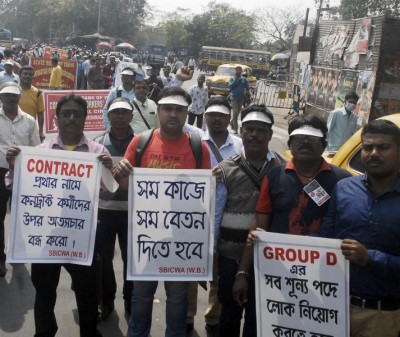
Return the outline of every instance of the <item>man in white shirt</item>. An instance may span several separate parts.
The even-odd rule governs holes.
[[[130,124],[134,131],[135,136],[136,135],[146,130],[156,127],[156,113],[157,107],[156,103],[147,97],[149,91],[149,87],[145,79],[135,81],[134,90],[135,97],[132,102],[134,106],[132,122]]]

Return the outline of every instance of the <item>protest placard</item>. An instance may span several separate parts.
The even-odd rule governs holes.
[[[14,177],[9,237],[9,247],[7,257],[8,263],[70,263],[84,265],[91,265],[92,261],[97,223],[97,215],[101,169],[100,163],[97,159],[98,154],[25,147],[21,147],[21,152],[16,159]]]
[[[92,134],[95,136],[105,131],[103,119],[103,108],[106,102],[110,90],[77,90],[73,91],[63,90],[58,91],[45,91],[44,94],[45,112],[46,110],[45,119],[45,127],[44,127],[46,135],[58,134],[58,127],[56,119],[56,109],[57,103],[62,96],[73,93],[82,97],[88,102],[88,114],[85,123],[84,132],[89,138]]]
[[[263,232],[259,234],[260,240],[255,244],[254,255],[255,280],[256,284],[257,328],[259,337],[281,336],[304,337],[340,337],[349,336],[349,266],[340,249],[341,240],[308,237],[294,235]]]
[[[39,58],[31,57],[31,64],[34,69],[34,77],[32,83],[34,86],[40,89],[48,89],[51,75],[53,67],[50,59],[46,58]],[[62,69],[61,87],[65,90],[69,89],[73,90],[76,88],[77,74],[77,60],[60,60],[59,65]]]
[[[137,280],[152,280],[185,281],[212,280],[212,271],[215,201],[214,202],[215,179],[212,175],[211,170],[155,169],[134,168],[134,173],[130,176],[129,191],[128,265],[128,279]]]

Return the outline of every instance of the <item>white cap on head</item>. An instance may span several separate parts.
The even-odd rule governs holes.
[[[215,104],[210,106],[206,109],[205,113],[215,112],[224,114],[229,115],[230,115],[230,109],[223,105],[219,105]]]
[[[170,95],[172,96],[167,96],[158,101],[158,105],[165,104],[173,104],[183,106],[189,106],[189,104],[185,98],[183,96],[179,95]]]
[[[0,90],[0,94],[4,94],[7,93],[13,94],[20,95],[20,88],[16,86],[12,85],[7,85]]]
[[[8,60],[3,64],[6,65],[10,65],[14,66],[14,62],[10,60]]]
[[[292,133],[288,136],[301,135],[306,135],[318,137],[323,138],[323,132],[319,129],[317,129],[309,125],[304,125],[292,131]]]
[[[247,113],[243,119],[242,122],[242,124],[246,122],[253,121],[263,122],[268,124],[272,124],[272,120],[264,113],[259,111],[252,111],[248,113]]]
[[[125,75],[134,76],[135,74],[133,70],[129,69],[124,69],[121,73],[121,75]]]
[[[131,111],[133,110],[131,105],[127,102],[122,101],[118,101],[111,104],[108,110],[108,112],[111,112],[112,110],[121,109],[126,109]]]

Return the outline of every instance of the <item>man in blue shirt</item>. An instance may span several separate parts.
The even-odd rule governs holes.
[[[231,122],[231,127],[235,134],[239,133],[238,132],[238,116],[241,110],[244,100],[245,95],[245,91],[249,91],[249,86],[248,82],[246,78],[242,76],[242,71],[243,71],[242,67],[238,66],[235,69],[235,76],[231,77],[228,83],[228,86],[231,92],[230,94],[231,98],[232,114],[233,114]]]
[[[337,151],[357,130],[357,116],[353,112],[355,108],[358,101],[359,97],[355,92],[351,91],[346,94],[345,99],[345,104],[342,108],[336,109],[330,112],[328,117],[327,124],[328,131],[327,138],[328,145],[327,148],[330,151]]]
[[[400,181],[399,172],[400,150],[400,129],[393,123],[387,120],[375,120],[366,125],[361,133],[362,141],[361,160],[366,170],[364,175],[345,179],[338,182],[333,193],[319,236],[343,239],[341,247],[343,255],[350,261],[350,337],[398,337],[400,332]]]

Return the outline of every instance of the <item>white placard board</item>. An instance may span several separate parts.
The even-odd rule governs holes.
[[[256,289],[257,333],[259,337],[283,336],[302,337],[338,337],[349,336],[349,265],[342,254],[340,248],[341,240],[318,238],[285,234],[267,233],[259,233],[260,240],[255,244],[254,259]]]
[[[55,150],[27,147],[21,147],[21,152],[16,158],[14,175],[9,237],[9,247],[7,255],[7,263],[70,263],[90,266],[92,262],[97,224],[97,216],[99,192],[101,173],[101,163],[97,160],[98,154]]]
[[[158,169],[134,168],[129,184],[129,218],[128,241],[128,279],[136,280],[198,281],[212,279],[213,244],[214,240],[215,186],[215,178],[210,170]]]

